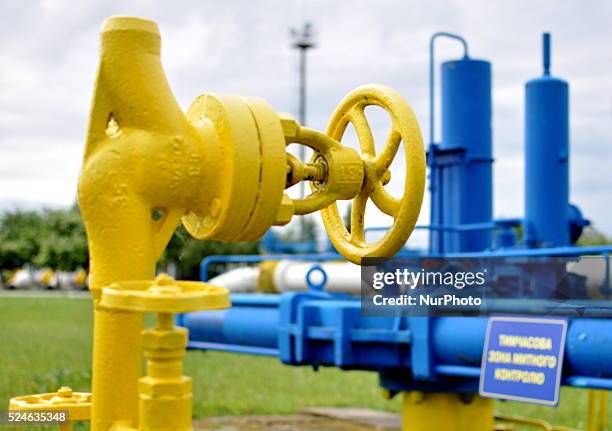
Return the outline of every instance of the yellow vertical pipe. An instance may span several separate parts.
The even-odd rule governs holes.
[[[596,431],[597,429],[596,423],[597,415],[596,391],[592,390],[589,390],[588,393],[587,417],[587,431]]]
[[[142,373],[142,354],[140,334],[143,326],[141,313],[105,309],[98,304],[102,288],[117,281],[153,279],[156,263],[185,211],[186,201],[193,196],[194,184],[204,183],[199,170],[193,175],[182,175],[191,164],[198,168],[202,156],[195,130],[189,125],[168,87],[159,58],[161,47],[159,32],[155,23],[147,20],[125,17],[117,17],[106,20],[102,30],[101,58],[92,108],[83,165],[79,182],[79,203],[88,235],[91,273],[90,287],[94,303],[94,332],[92,389],[93,399],[91,426],[92,431],[107,431],[116,423],[138,427],[138,380]],[[152,218],[153,211],[162,216]]]
[[[490,431],[494,429],[493,400],[474,395],[468,399],[456,393],[426,393],[415,391],[404,393],[402,412],[402,431]]]
[[[143,326],[143,319],[141,313],[105,309],[99,306],[97,301],[101,288],[119,280],[138,280],[153,279],[156,259],[152,254],[152,245],[142,243],[151,236],[142,231],[150,222],[146,219],[151,216],[142,208],[122,208],[133,213],[142,212],[138,223],[122,217],[116,217],[114,229],[89,229],[91,248],[92,272],[91,288],[94,299],[94,326],[92,391],[93,395],[92,418],[92,430],[108,430],[114,421],[119,420],[124,421],[135,427],[138,423],[138,380],[142,373],[142,354],[140,336]],[[97,239],[98,231],[102,236]]]
[[[607,429],[607,409],[608,395],[607,391],[599,390],[589,390],[588,394],[587,423],[587,431],[603,431]]]
[[[604,390],[599,390],[600,400],[600,405],[599,410],[600,422],[599,420],[600,429],[603,431],[607,429],[608,421],[608,392]]]

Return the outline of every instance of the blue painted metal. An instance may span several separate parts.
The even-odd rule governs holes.
[[[550,44],[551,39],[550,37],[550,33],[543,33],[542,55],[543,65],[543,76],[549,76],[550,74],[551,55]]]
[[[311,267],[307,272],[305,276],[305,282],[309,289],[315,291],[323,291],[326,284],[328,280],[328,276],[327,273],[320,265],[316,264]],[[319,282],[314,281],[312,278],[314,273],[318,273],[322,276],[322,280]]]
[[[525,88],[525,210],[526,214],[525,243],[532,247],[556,247],[570,245],[569,219],[569,100],[567,81],[550,76],[550,37],[545,33],[543,42],[544,72],[543,76],[527,81]]]
[[[428,164],[430,168],[431,214],[431,226],[448,225],[452,226],[476,223],[492,223],[492,204],[493,200],[492,177],[492,139],[491,118],[492,114],[491,89],[491,67],[488,61],[469,59],[466,54],[463,59],[442,63],[441,91],[442,109],[442,135],[440,144],[433,142],[434,134],[428,151]],[[430,230],[430,251],[436,253],[485,250],[492,246],[492,233],[485,229],[477,231],[448,231]],[[433,98],[429,107],[433,107]],[[430,54],[433,58],[433,48]]]
[[[573,204],[570,204],[568,209],[569,229],[570,244],[576,244],[578,240],[582,234],[585,227],[591,224],[590,220],[584,218],[582,212],[579,207]]]
[[[277,336],[279,318],[278,313],[281,295],[248,294],[247,295],[231,295],[232,307],[224,310],[188,313],[179,316],[177,324],[189,328],[190,333],[189,348],[197,349],[218,350],[252,354],[278,356]]]
[[[506,228],[496,232],[494,249],[505,249],[515,247],[517,244],[517,235],[515,230]]]
[[[465,252],[453,253],[442,255],[437,255],[434,257],[463,258],[500,257],[541,257],[597,255],[607,255],[612,253],[612,245],[604,245],[600,246],[576,247],[571,246],[550,248],[530,249],[520,249],[520,248],[505,250],[492,250],[484,252]]]
[[[463,57],[465,59],[469,58],[468,47],[466,40],[459,35],[446,32],[436,32],[430,37],[429,52],[429,110],[430,128],[429,126],[430,138],[430,145],[435,143],[435,118],[436,114],[435,105],[435,42],[438,38],[444,37],[456,40],[460,42],[463,48],[464,53]]]
[[[315,241],[307,241],[293,242],[285,241],[282,239],[271,229],[261,238],[259,246],[261,251],[265,253],[280,254],[312,254],[317,252],[317,245]],[[329,240],[325,243],[326,249],[319,251],[330,252],[335,251]]]
[[[292,365],[333,366],[340,368],[379,371],[383,381],[390,389],[428,388],[432,390],[464,390],[474,387],[478,376],[486,328],[487,318],[441,317],[437,318],[381,317],[362,317],[359,300],[344,295],[321,292],[292,292],[281,295],[255,295],[245,294],[232,296],[233,307],[228,310],[185,314],[181,323],[189,327],[191,331],[189,348],[198,348],[203,345],[208,349],[276,356],[284,363]],[[612,384],[612,325],[612,319],[572,318],[570,322],[566,341],[565,384],[583,387],[605,388]]]
[[[416,225],[414,229],[424,230],[458,232],[462,232],[484,230],[491,230],[506,229],[521,226],[523,220],[519,218],[502,218],[489,222],[460,224],[454,225]],[[386,232],[391,228],[387,226],[375,226],[371,227],[365,228],[365,233],[374,232]]]

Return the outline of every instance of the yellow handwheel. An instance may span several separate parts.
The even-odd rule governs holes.
[[[361,191],[352,201],[351,222],[350,233],[344,224],[335,202],[321,211],[323,222],[330,239],[337,250],[354,263],[360,264],[363,257],[390,257],[402,248],[414,229],[421,207],[424,191],[426,168],[425,153],[420,129],[414,113],[405,100],[393,89],[380,85],[366,85],[353,90],[340,104],[329,121],[326,134],[340,142],[349,123],[353,125],[359,140],[362,160],[364,164],[364,181]],[[394,218],[394,223],[382,238],[372,243],[365,243],[364,224],[366,204],[370,198],[381,211]],[[364,111],[371,104],[382,108],[391,116],[392,128],[386,143],[380,154],[376,154],[373,136]],[[394,198],[384,188],[390,177],[389,168],[399,149],[403,142],[406,167],[403,196],[399,199]]]

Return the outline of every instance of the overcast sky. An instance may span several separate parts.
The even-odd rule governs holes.
[[[22,1],[0,0],[0,202],[30,202],[65,205],[73,203],[98,57],[99,28],[105,17],[113,15],[137,15],[156,20],[162,33],[162,60],[172,88],[184,110],[197,95],[209,91],[263,96],[279,111],[297,112],[297,55],[290,47],[288,28],[308,20],[313,23],[318,47],[309,55],[309,126],[323,129],[333,109],[347,92],[363,83],[380,82],[398,89],[415,110],[425,137],[429,136],[427,50],[430,35],[436,31],[458,32],[467,38],[472,56],[493,61],[494,103],[495,207],[496,216],[522,216],[523,208],[523,82],[541,73],[540,38],[543,31],[553,32],[553,73],[570,81],[571,107],[571,198],[597,226],[612,234],[612,103],[612,2],[568,1],[466,1],[432,0],[425,2],[403,1],[127,1]],[[459,57],[460,48],[454,43],[440,44],[439,59]],[[375,135],[386,136],[382,120],[375,122]],[[400,174],[394,173],[392,187],[396,192]],[[375,215],[367,220],[370,225],[382,223]],[[426,204],[420,220],[426,224],[428,213]]]

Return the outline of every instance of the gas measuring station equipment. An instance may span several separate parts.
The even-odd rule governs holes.
[[[278,114],[264,100],[253,97],[207,93],[197,97],[185,114],[180,109],[166,80],[160,61],[160,35],[155,22],[131,17],[113,17],[104,22],[101,38],[101,54],[78,192],[80,206],[88,236],[90,255],[90,288],[94,304],[92,394],[74,393],[67,387],[50,394],[32,395],[11,399],[10,409],[67,410],[73,420],[91,419],[91,430],[191,430],[191,379],[182,375],[182,360],[188,340],[187,329],[174,326],[174,313],[224,308],[230,306],[228,291],[205,283],[175,281],[165,275],[154,279],[156,263],[180,221],[195,238],[228,241],[258,240],[271,226],[287,224],[293,216],[320,211],[326,230],[334,246],[347,259],[358,264],[364,256],[389,257],[403,247],[414,227],[421,207],[425,180],[425,152],[419,127],[411,108],[395,90],[381,85],[365,85],[348,94],[332,115],[325,133],[303,127],[288,115]],[[364,231],[364,212],[368,200],[394,219],[394,224],[380,240],[368,244]],[[393,124],[386,142],[378,154],[364,109],[373,104],[386,110]],[[390,181],[389,165],[396,156],[405,158],[406,172],[402,197],[393,198],[383,187]],[[310,183],[312,194],[302,199],[291,199],[283,190],[304,180]],[[314,151],[311,161],[305,163],[286,152],[289,144],[305,145]],[[354,127],[359,140],[360,152],[340,144],[349,123]],[[335,201],[352,200],[350,231],[345,227]],[[153,328],[143,328],[143,314],[155,313],[157,322]],[[146,374],[142,375],[143,352],[146,359]],[[72,429],[67,422],[61,428]]]
[[[207,256],[201,263],[202,279],[207,281],[210,264],[264,261],[245,277],[238,277],[241,291],[232,295],[232,309],[179,315],[179,325],[189,329],[189,348],[272,356],[289,366],[336,367],[343,370],[365,370],[378,373],[380,386],[388,396],[403,394],[402,425],[405,431],[490,431],[497,427],[527,426],[543,430],[557,429],[543,420],[495,415],[493,398],[553,405],[559,402],[559,385],[588,389],[587,431],[606,430],[608,393],[612,386],[612,281],[611,246],[579,246],[577,242],[588,223],[577,206],[570,203],[569,83],[551,74],[550,35],[544,34],[542,47],[543,73],[525,83],[525,185],[524,215],[512,218],[493,218],[492,63],[469,56],[467,41],[455,34],[435,33],[430,40],[430,139],[427,156],[431,208],[429,224],[414,227],[429,231],[428,248],[405,247],[397,254],[418,264],[417,271],[438,259],[469,269],[465,264],[478,261],[478,269],[491,262],[493,293],[487,296],[487,310],[495,316],[464,317],[444,315],[413,315],[399,311],[381,316],[367,316],[359,268],[330,253],[315,255]],[[441,37],[462,43],[463,56],[437,65],[434,60],[434,46]],[[435,113],[434,74],[440,69],[441,135],[437,141],[434,135]],[[220,284],[232,289],[232,269],[214,278]],[[525,348],[524,339],[540,339],[548,342]],[[368,227],[366,231],[393,232],[394,227]],[[545,368],[531,361],[547,359]]]

